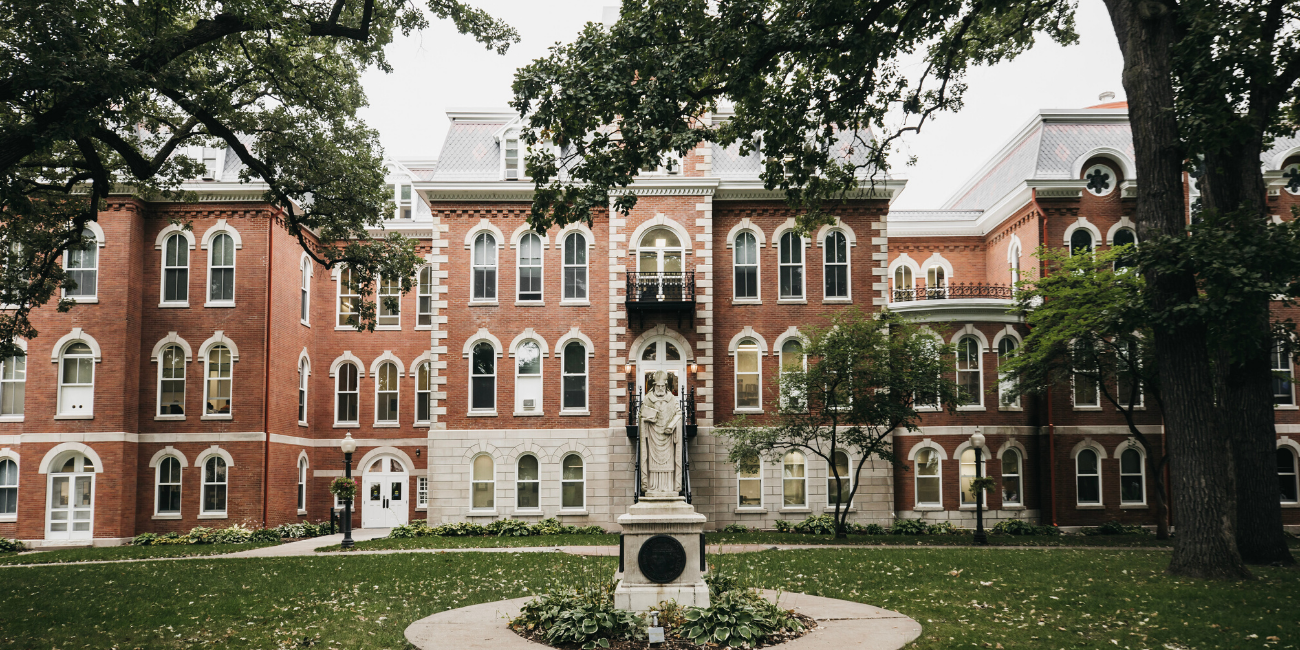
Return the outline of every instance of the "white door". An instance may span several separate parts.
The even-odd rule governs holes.
[[[677,235],[668,228],[653,228],[644,235],[639,244],[637,269],[639,273],[639,279],[633,291],[637,294],[635,298],[640,301],[682,301],[683,259],[684,250]]]
[[[89,540],[93,539],[94,462],[82,454],[73,453],[56,459],[49,474],[49,480],[46,540]]]
[[[654,372],[662,370],[667,374],[668,390],[680,399],[685,376],[686,364],[684,352],[676,341],[668,339],[656,339],[646,345],[638,362],[637,383],[638,395],[643,396],[654,387]]]
[[[390,457],[381,457],[374,460],[366,470],[363,478],[362,507],[362,528],[386,528],[406,524],[409,520],[409,475],[401,460]]]

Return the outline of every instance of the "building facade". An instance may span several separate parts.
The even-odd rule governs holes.
[[[981,403],[926,414],[921,431],[893,436],[900,466],[869,459],[851,507],[853,521],[887,524],[897,517],[973,523],[971,436],[978,430],[988,438],[987,472],[1003,486],[988,495],[989,516],[1081,526],[1113,520],[1153,525],[1152,482],[1141,460],[1151,452],[1130,438],[1121,417],[1084,387],[1067,386],[1045,398],[1001,399],[996,360],[1023,339],[1024,326],[1010,313],[1009,285],[1039,244],[1098,248],[1134,240],[1132,146],[1122,105],[1041,112],[939,211],[890,211],[903,181],[880,179],[835,211],[835,224],[801,237],[780,194],[762,188],[759,157],[703,144],[672,167],[643,174],[629,190],[639,195],[635,210],[544,232],[529,230],[531,183],[523,179],[517,118],[507,111],[452,111],[450,131],[437,160],[392,161],[388,175],[396,209],[384,228],[413,237],[424,260],[415,291],[400,296],[400,310],[380,310],[375,332],[358,331],[346,320],[353,308],[348,269],[320,269],[274,221],[277,209],[263,202],[259,187],[237,183],[238,161],[225,150],[201,152],[209,173],[191,183],[200,200],[186,205],[115,196],[90,230],[99,247],[64,256],[79,282],[71,312],[42,309],[32,318],[41,335],[23,343],[27,356],[4,360],[0,392],[0,535],[46,545],[119,543],[136,534],[238,524],[258,526],[327,518],[335,505],[327,484],[344,471],[339,443],[347,432],[360,444],[352,469],[361,482],[354,525],[381,528],[426,518],[432,522],[552,517],[610,528],[634,498],[635,446],[627,434],[628,413],[651,372],[665,371],[687,409],[693,435],[688,444],[691,500],[715,528],[735,523],[767,528],[837,508],[826,462],[800,453],[764,461],[758,474],[738,474],[713,428],[742,414],[759,419],[772,412],[781,368],[801,363],[800,330],[846,308],[894,310],[928,324],[935,335],[964,349],[953,375],[981,396]],[[1296,506],[1297,401],[1290,382],[1278,381],[1278,444],[1283,506]],[[1300,189],[1300,140],[1286,140],[1265,161],[1277,215],[1287,215]],[[1148,441],[1162,441],[1160,414],[1153,408],[1141,413]]]

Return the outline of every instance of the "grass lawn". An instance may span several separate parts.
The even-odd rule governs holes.
[[[226,554],[261,547],[275,545],[271,543],[247,543],[245,544],[139,546],[92,547],[65,549],[26,554],[7,553],[0,555],[0,565],[65,563],[104,560],[205,556]]]
[[[438,548],[537,547],[572,546],[601,546],[618,545],[619,535],[566,534],[518,537],[494,537],[490,536],[476,537],[442,537],[438,536],[396,539],[383,538],[356,542],[354,550],[364,550],[415,549]],[[338,552],[343,550],[339,545],[333,545],[316,548],[321,552]]]
[[[846,539],[838,540],[832,535],[820,535],[767,532],[745,533],[707,533],[706,538],[710,544],[776,544],[787,545],[810,544],[829,544],[923,546],[968,546],[973,544],[972,535],[849,535]],[[991,546],[1056,546],[1157,547],[1172,547],[1172,540],[1157,540],[1154,535],[1107,535],[1095,536],[1073,535],[1045,536],[997,536],[989,535],[988,539]]]

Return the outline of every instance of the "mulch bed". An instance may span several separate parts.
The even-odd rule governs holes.
[[[689,640],[675,636],[676,628],[665,628],[665,643],[652,646],[644,640],[609,640],[609,650],[645,650],[650,647],[656,650],[697,650],[701,648],[721,648],[718,644],[697,645]],[[778,632],[770,635],[757,645],[749,646],[753,648],[763,648],[789,642],[806,634],[818,626],[811,617],[795,612],[793,616],[803,624],[803,629],[796,632]],[[527,630],[510,627],[513,631],[529,641],[563,650],[581,650],[581,646],[576,644],[567,644],[552,646],[548,643],[542,630]]]

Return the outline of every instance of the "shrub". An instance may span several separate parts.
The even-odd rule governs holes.
[[[1127,525],[1115,520],[1113,520],[1096,527],[1090,528],[1085,528],[1081,531],[1086,535],[1114,535],[1137,534],[1147,534],[1147,530],[1139,525]]]
[[[793,525],[787,521],[779,519],[775,521],[775,527],[777,532],[784,533],[788,533],[792,531]]]
[[[870,535],[884,535],[889,533],[885,528],[878,524],[873,523],[863,526],[859,525],[855,525],[855,533]]]
[[[433,529],[433,535],[452,537],[482,536],[487,534],[487,530],[484,526],[470,522],[452,522],[439,525]]]
[[[271,529],[259,529],[254,531],[253,530],[248,541],[261,543],[268,542],[278,542],[282,539],[278,529]]]
[[[922,520],[897,519],[893,524],[889,532],[895,535],[923,535],[928,532],[929,526]]]
[[[15,539],[11,539],[0,537],[0,552],[17,552],[27,550],[26,545]]]
[[[588,650],[598,647],[608,648],[610,639],[640,640],[645,638],[646,621],[642,614],[615,609],[613,594],[615,584],[613,581],[580,590],[572,587],[536,598],[523,606],[519,615],[508,623],[513,629],[541,633],[550,645],[574,644]]]
[[[530,530],[533,535],[549,535],[560,534],[565,526],[556,518],[548,518],[539,521],[531,526]]]
[[[752,532],[750,528],[742,524],[732,523],[722,528],[720,532],[727,533],[745,533]]]
[[[949,521],[941,521],[930,525],[926,534],[933,535],[956,535],[965,534],[966,531],[958,528]]]
[[[485,527],[488,533],[500,537],[522,537],[531,535],[530,525],[523,521],[515,519],[503,519],[492,522]]]
[[[794,525],[793,529],[795,533],[824,535],[831,534],[835,534],[836,530],[835,520],[832,516],[825,514],[819,515],[811,515],[802,521]]]
[[[217,529],[213,530],[209,543],[216,544],[242,544],[251,541],[253,532],[251,529],[236,525],[223,529]]]
[[[800,631],[803,627],[801,622],[786,611],[764,598],[758,592],[742,589],[733,589],[719,594],[708,608],[690,608],[684,614],[686,621],[678,633],[698,645],[713,644],[732,647],[753,646],[761,643],[768,635],[781,630]]]
[[[147,546],[155,544],[160,537],[155,533],[142,533],[142,534],[135,536],[130,543],[131,545],[138,546]]]
[[[598,525],[590,525],[578,528],[575,532],[576,534],[589,535],[595,535],[606,534],[607,531],[602,527]]]
[[[302,522],[287,523],[272,529],[276,531],[281,538],[312,538],[317,537],[331,533],[330,523],[326,520],[318,523]]]
[[[416,520],[404,525],[396,526],[391,529],[388,537],[394,539],[423,537],[437,534],[428,525],[427,520]]]
[[[735,590],[739,588],[739,582],[734,575],[710,571],[703,579],[708,586],[711,600],[719,598],[722,593]]]
[[[1049,525],[1033,525],[1018,519],[1008,519],[1000,522],[991,529],[992,534],[1013,535],[1028,535],[1049,536],[1060,535],[1060,531],[1057,527]]]

